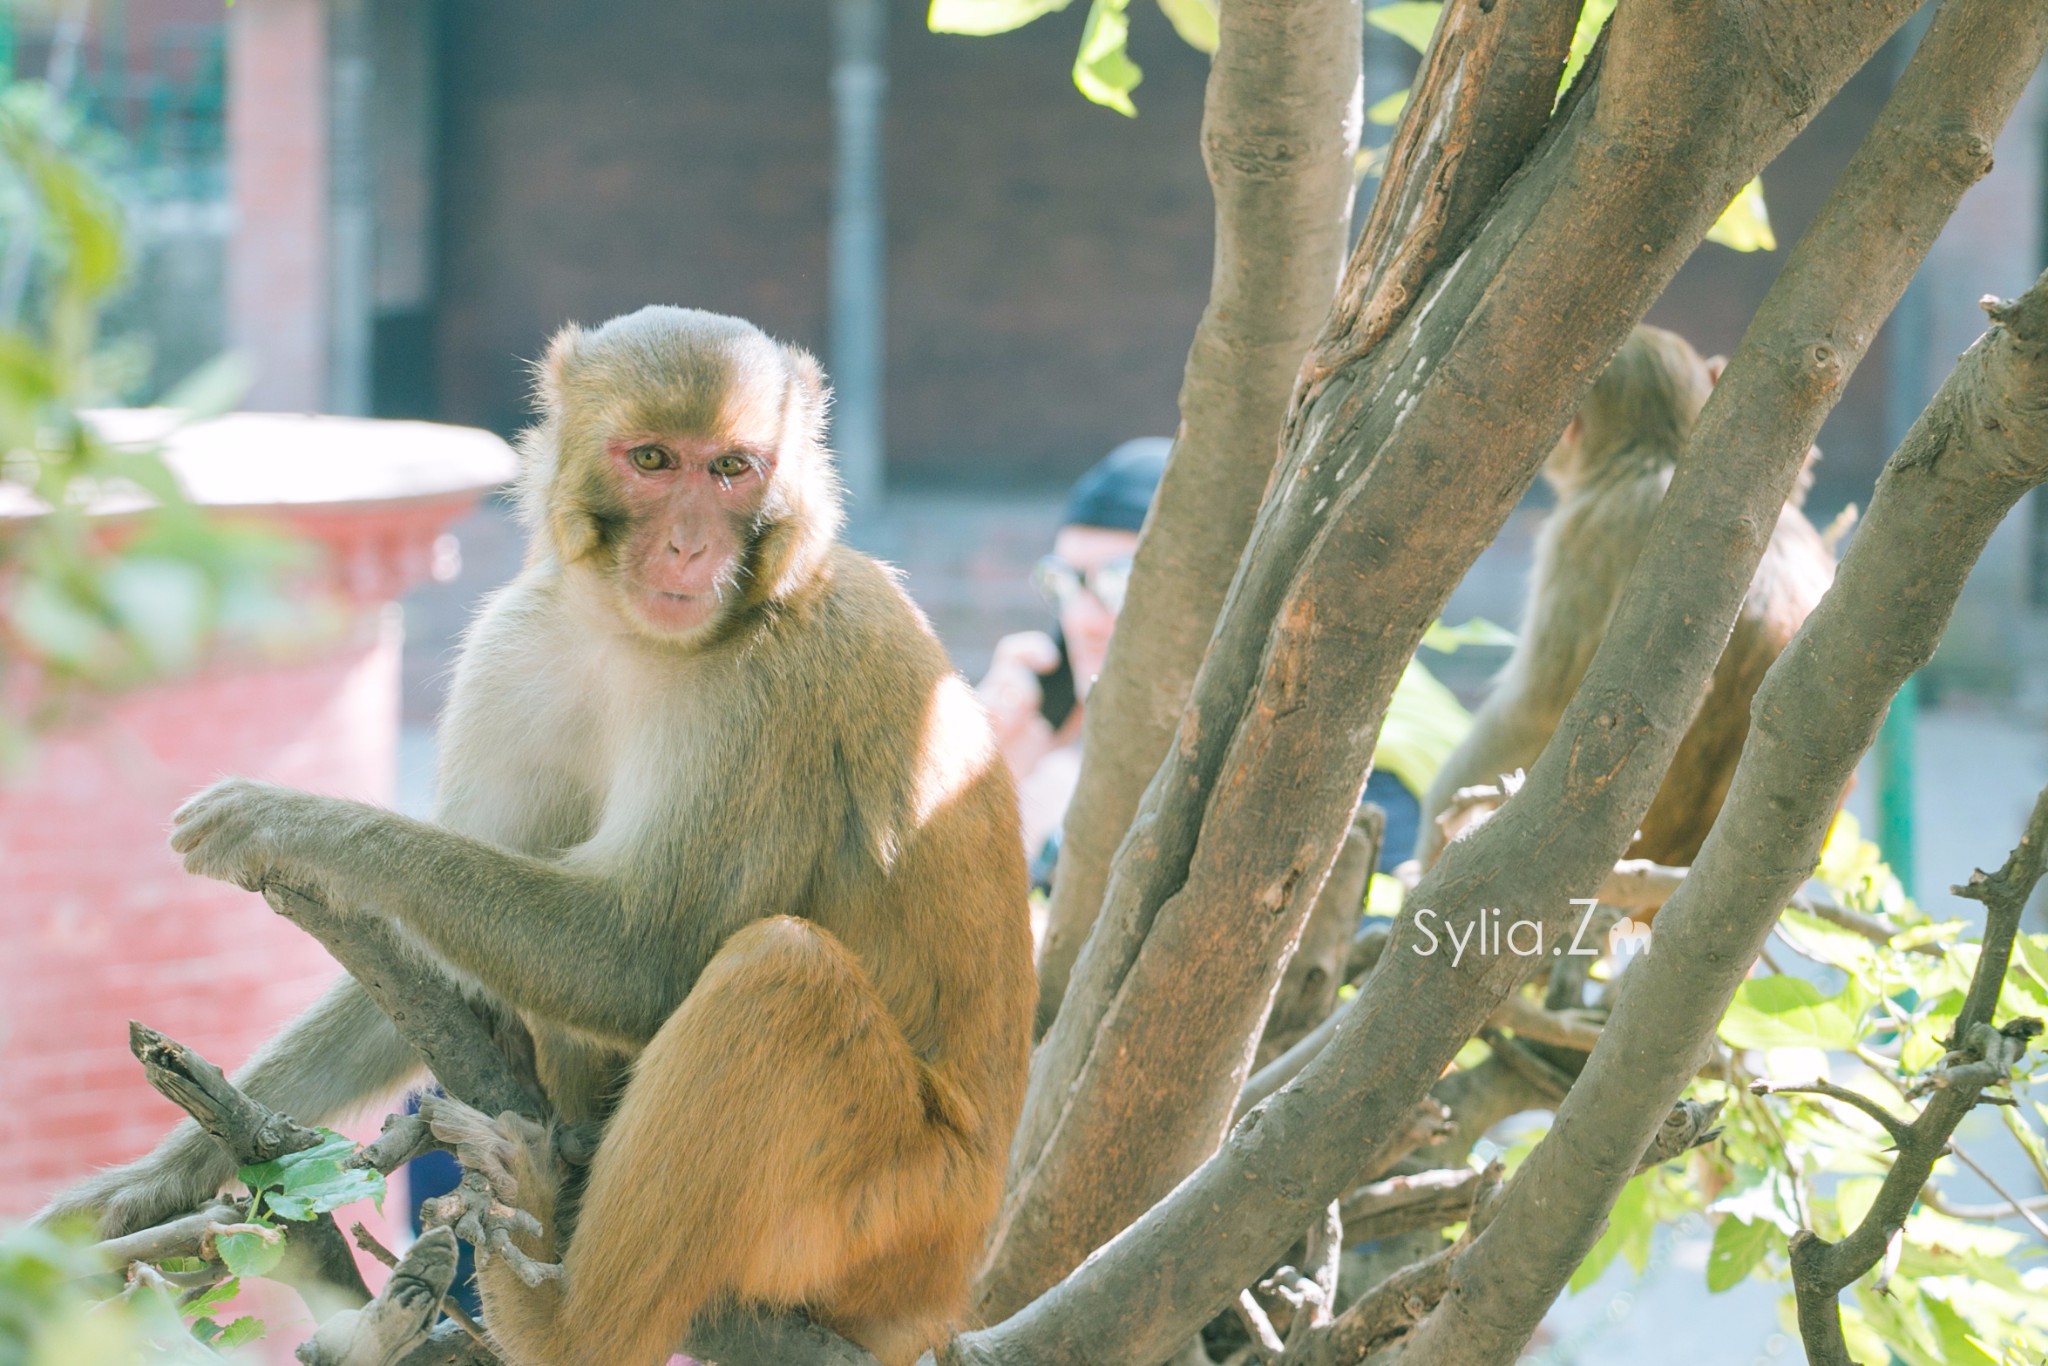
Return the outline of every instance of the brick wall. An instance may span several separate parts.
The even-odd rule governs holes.
[[[540,0],[450,0],[441,45],[443,110],[437,373],[444,417],[508,431],[525,420],[526,378],[521,366],[565,320],[594,321],[648,302],[684,303],[748,316],[774,333],[818,350],[826,342],[827,244],[832,176],[828,7],[803,0],[563,7]],[[889,270],[887,436],[892,476],[910,482],[1061,483],[1125,436],[1172,429],[1181,364],[1207,292],[1212,221],[1196,137],[1207,62],[1177,39],[1150,6],[1133,10],[1136,51],[1146,71],[1136,121],[1083,102],[1068,78],[1083,9],[990,40],[936,36],[924,30],[922,0],[892,0],[886,158]]]
[[[317,941],[271,913],[259,896],[186,874],[165,843],[170,813],[186,796],[225,773],[261,778],[332,794],[389,803],[394,782],[399,636],[395,613],[362,618],[354,639],[317,659],[266,669],[219,671],[120,698],[92,723],[47,736],[28,775],[0,790],[0,975],[0,1092],[16,1099],[0,1111],[0,1216],[26,1214],[63,1183],[99,1165],[138,1156],[181,1115],[147,1088],[127,1047],[125,1021],[140,1018],[231,1070],[334,978],[338,968]]]

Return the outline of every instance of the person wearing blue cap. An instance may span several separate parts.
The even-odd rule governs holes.
[[[977,689],[991,716],[999,746],[1017,780],[1026,849],[1033,857],[1034,880],[1044,882],[1056,849],[1058,830],[1080,774],[1081,705],[1103,666],[1117,614],[1121,610],[1139,535],[1172,447],[1169,437],[1142,437],[1123,442],[1088,470],[1071,488],[1051,551],[1034,566],[1033,579],[1057,617],[1053,631],[1033,630],[1007,635],[996,644],[989,669]]]
[[[1056,615],[1056,629],[1023,631],[1001,638],[977,691],[990,715],[1000,748],[1017,781],[1024,838],[1036,886],[1049,886],[1064,816],[1078,782],[1081,760],[1081,713],[1087,694],[1103,667],[1117,615],[1121,611],[1140,534],[1173,445],[1166,437],[1140,437],[1121,443],[1072,485],[1051,551],[1036,564],[1032,576]],[[1419,816],[1418,799],[1394,773],[1375,771],[1365,795],[1388,813],[1381,868],[1389,871],[1412,847]]]

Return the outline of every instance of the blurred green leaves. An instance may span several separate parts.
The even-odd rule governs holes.
[[[156,448],[111,446],[83,417],[85,409],[118,401],[133,367],[130,353],[99,338],[100,314],[125,278],[124,223],[121,204],[92,168],[89,133],[36,82],[19,82],[0,89],[0,673],[7,702],[0,709],[0,762],[23,753],[29,733],[61,712],[61,703],[78,687],[115,688],[192,669],[224,626],[281,618],[271,587],[278,572],[299,560],[297,548],[270,530],[211,518],[190,503]],[[162,400],[191,421],[231,408],[246,383],[241,364],[225,358],[201,369]]]
[[[179,1308],[161,1287],[139,1282],[114,1300],[96,1300],[89,1288],[105,1269],[92,1256],[85,1236],[68,1236],[40,1226],[21,1226],[0,1234],[0,1361],[14,1366],[170,1366],[174,1363],[220,1363],[221,1357],[188,1328]],[[217,1346],[231,1346],[261,1332],[261,1323],[247,1318],[224,1326],[209,1323]],[[231,1282],[208,1293],[207,1310],[233,1296]]]
[[[1137,112],[1132,93],[1142,80],[1142,70],[1129,55],[1129,0],[1091,0],[1072,72],[1075,87],[1091,101],[1133,118]],[[1073,0],[930,0],[927,25],[932,32],[984,36],[1012,31],[1045,15],[1066,9]],[[1183,40],[1200,51],[1214,53],[1219,39],[1216,0],[1157,0],[1158,8]]]

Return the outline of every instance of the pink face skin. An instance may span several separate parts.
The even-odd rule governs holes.
[[[746,449],[706,436],[636,434],[607,444],[631,528],[616,557],[619,587],[631,617],[651,634],[680,638],[714,623],[732,592],[748,546],[749,529],[766,495],[776,465],[774,452]]]
[[[1060,623],[1075,678],[1077,696],[1084,697],[1103,668],[1116,617],[1091,591],[1075,595],[1060,611]],[[1098,527],[1072,525],[1060,528],[1055,537],[1051,553],[1086,576],[1105,563],[1135,554],[1139,539],[1138,532]]]

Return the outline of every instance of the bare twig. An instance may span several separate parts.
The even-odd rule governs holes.
[[[221,1142],[243,1166],[264,1162],[317,1145],[320,1134],[256,1102],[227,1080],[220,1068],[171,1039],[131,1019],[129,1026],[131,1052],[138,1057],[150,1086],[186,1111],[208,1133]]]
[[[1949,1153],[1973,1172],[1996,1194],[2005,1200],[2010,1211],[2019,1217],[2044,1241],[2048,1241],[2048,1224],[2035,1214],[2027,1205],[2007,1191],[1987,1169],[1972,1158],[1952,1136],[1949,1142]]]
[[[218,1202],[193,1213],[165,1223],[117,1238],[102,1241],[92,1248],[92,1255],[112,1270],[137,1262],[152,1263],[175,1257],[197,1256],[211,1229],[241,1217],[244,1211],[241,1206],[226,1202]]]
[[[426,1121],[419,1114],[393,1114],[386,1117],[380,1137],[360,1150],[351,1160],[350,1165],[379,1171],[387,1175],[430,1151],[446,1150],[446,1146],[436,1139]]]
[[[1975,873],[1963,893],[1983,902],[1988,910],[1983,946],[1956,1028],[1957,1045],[1936,1066],[1931,1083],[1914,1090],[1928,1094],[1927,1104],[1910,1124],[1887,1123],[1899,1153],[1862,1222],[1839,1242],[1831,1243],[1804,1229],[1790,1241],[1791,1266],[1800,1328],[1809,1359],[1817,1366],[1851,1366],[1840,1322],[1839,1294],[1887,1255],[1940,1158],[1953,1151],[1953,1131],[1979,1102],[1982,1088],[2003,1082],[2042,1028],[2040,1021],[2021,1017],[1996,1030],[1990,1023],[2024,908],[2043,872],[2043,846],[2048,840],[2048,789],[2037,800],[2021,840],[1998,874]],[[2043,1223],[1993,1182],[1993,1187],[2039,1233]],[[1959,1151],[1957,1157],[1990,1183],[1991,1177]]]
[[[1821,1080],[1802,1085],[1775,1084],[1765,1080],[1757,1080],[1750,1084],[1751,1093],[1761,1096],[1773,1094],[1814,1094],[1830,1098],[1850,1105],[1877,1121],[1887,1132],[1895,1144],[1905,1141],[1911,1131],[1911,1123],[1895,1115],[1877,1101],[1858,1092]]]
[[[1343,1226],[1353,1242],[1372,1241],[1422,1229],[1441,1228],[1468,1219],[1486,1174],[1474,1168],[1451,1168],[1390,1177],[1362,1186],[1345,1196],[1341,1203]]]

